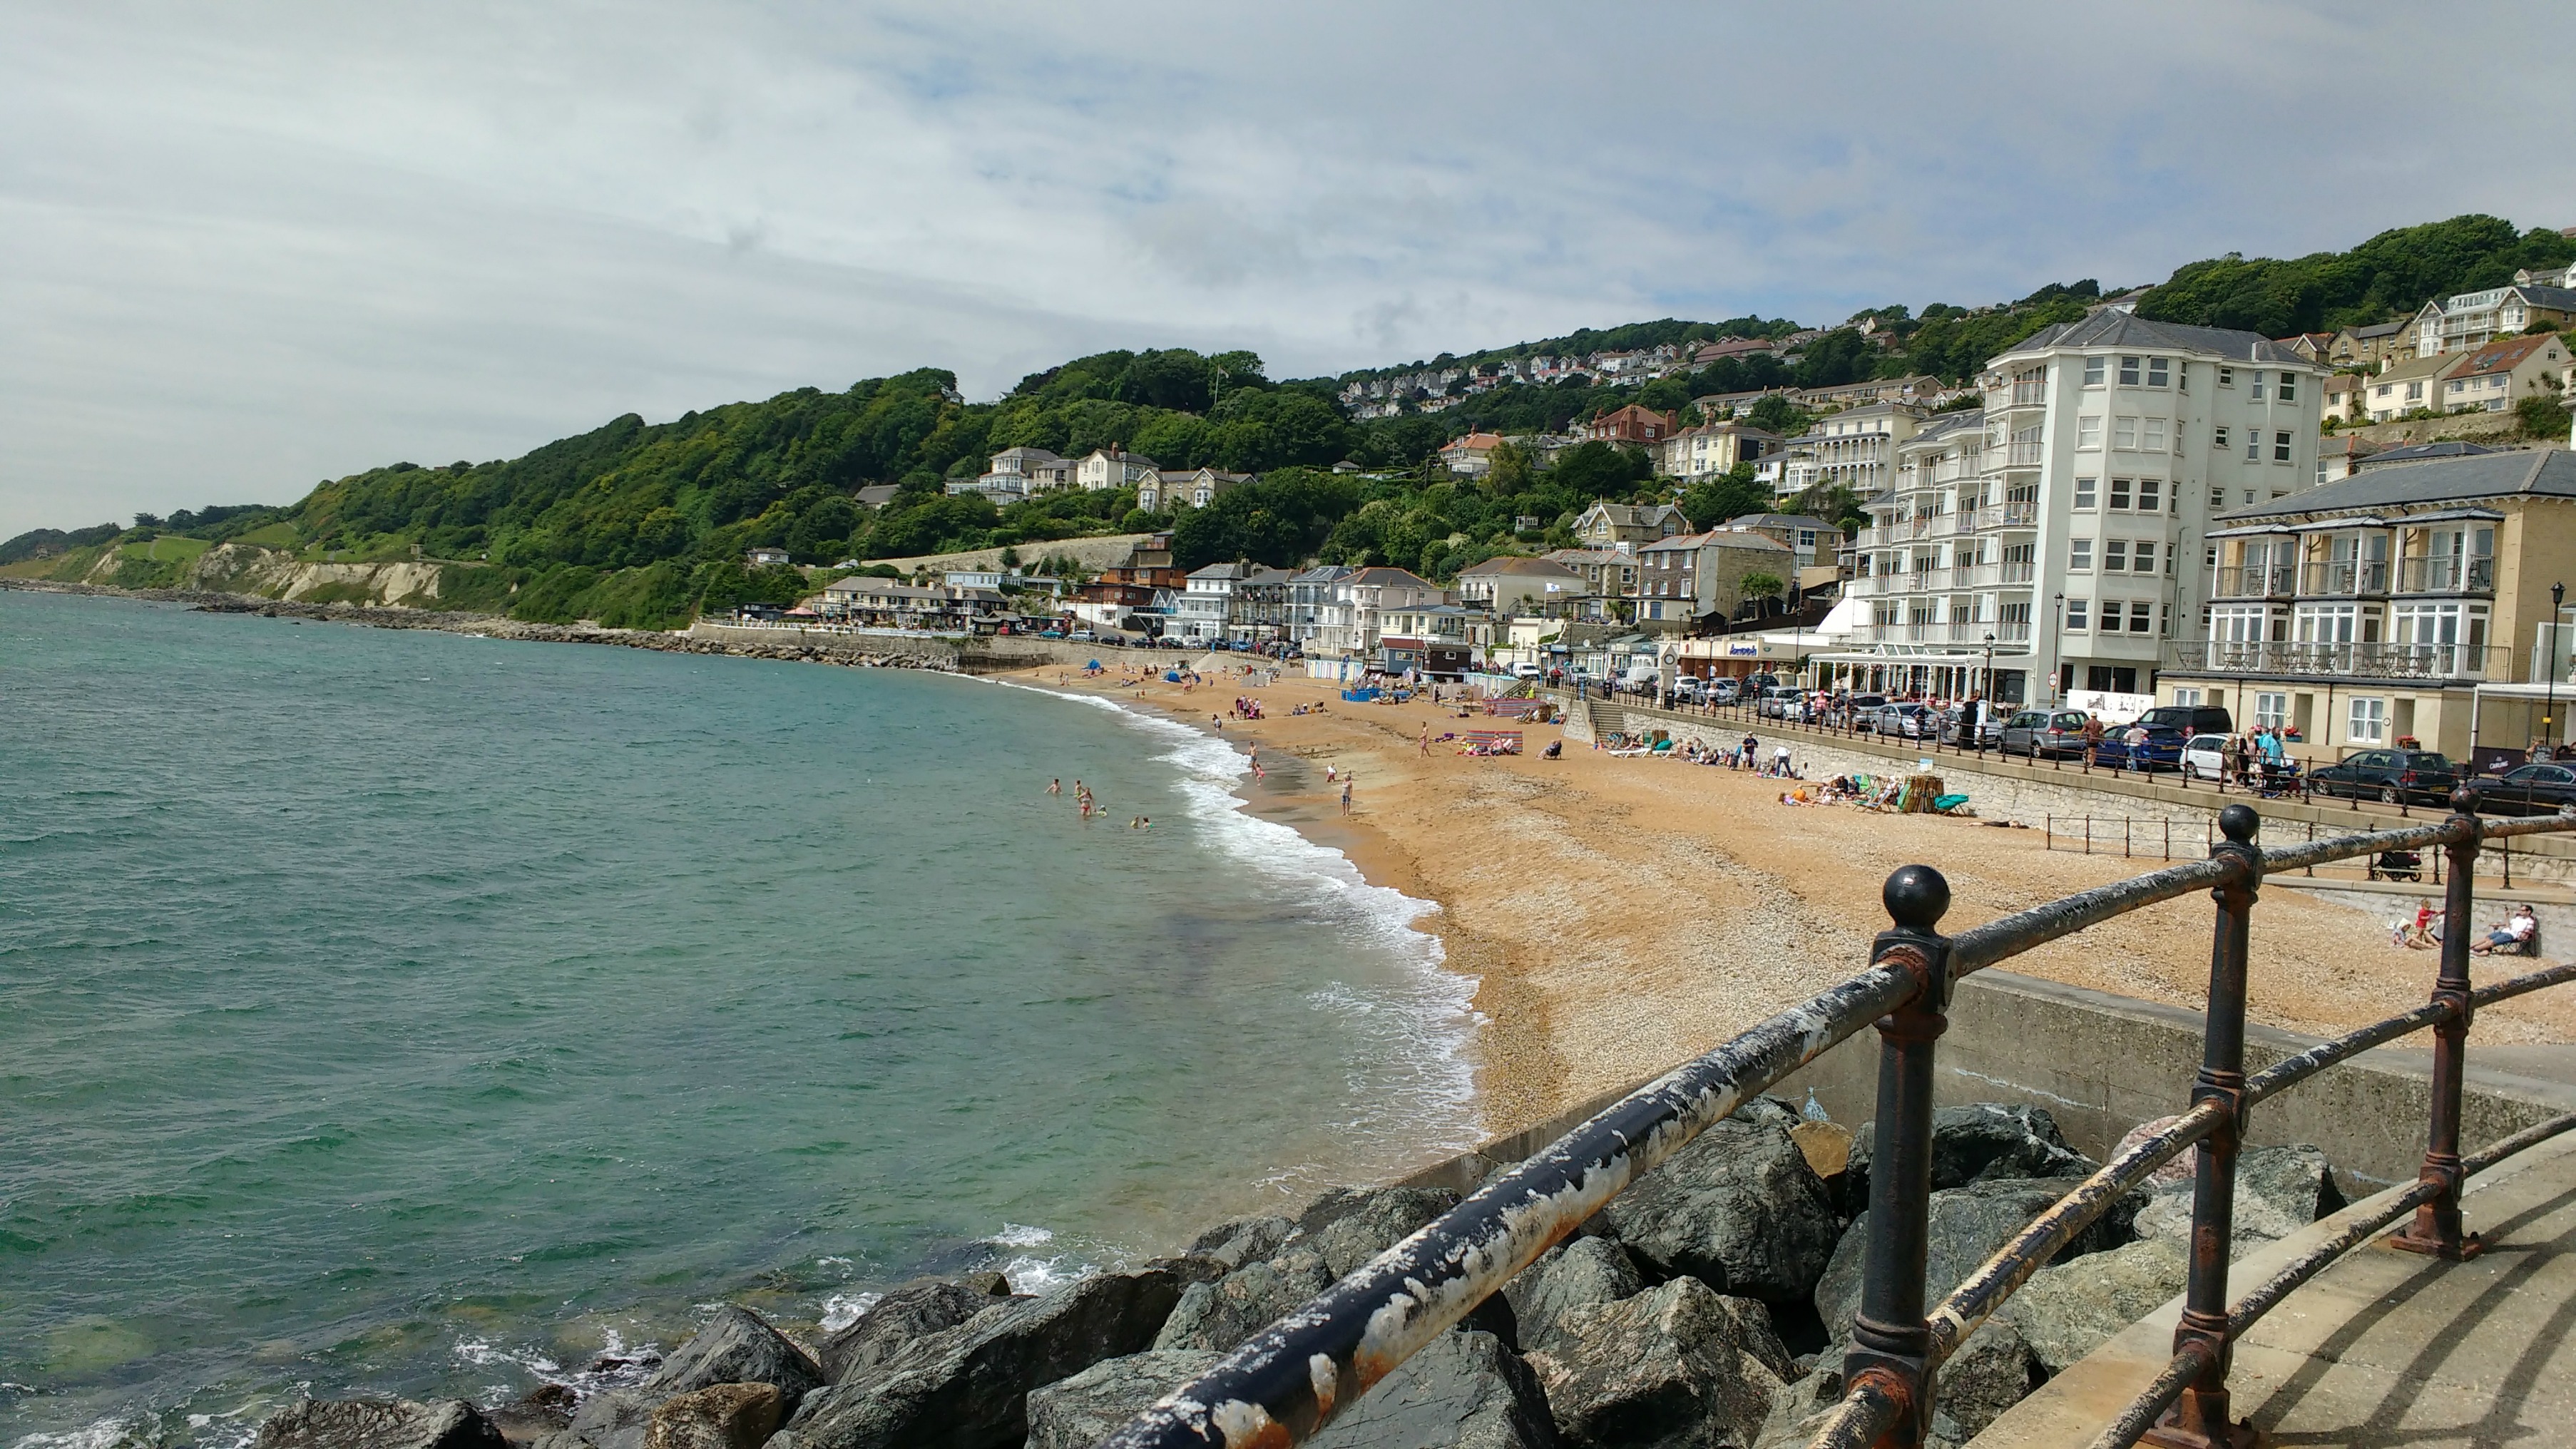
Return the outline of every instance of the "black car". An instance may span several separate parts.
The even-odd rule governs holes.
[[[2473,779],[2480,792],[2480,811],[2501,815],[2543,815],[2556,813],[2576,805],[2576,768],[2557,763],[2531,762],[2509,770],[2498,776]]]
[[[2459,780],[2459,770],[2444,756],[2435,752],[2392,749],[2364,749],[2337,763],[2311,771],[2308,778],[2311,793],[2354,798],[2375,798],[2390,805],[2412,800],[2430,803],[2444,802]]]
[[[2137,721],[2148,726],[2169,726],[2188,736],[2205,734],[2226,735],[2233,733],[2231,716],[2224,707],[2211,705],[2172,705],[2149,709]]]

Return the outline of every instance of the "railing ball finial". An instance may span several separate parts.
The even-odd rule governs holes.
[[[1902,867],[1889,875],[1881,895],[1887,912],[1898,928],[1930,935],[1951,904],[1951,890],[1944,876],[1932,866],[1916,864]]]
[[[2454,814],[2475,814],[2481,799],[2478,786],[2472,783],[2462,783],[2451,792],[2447,799]]]
[[[2223,808],[2219,813],[2218,822],[2222,835],[2231,842],[2241,845],[2250,844],[2258,832],[2261,821],[2258,811],[2244,803],[2234,803]]]

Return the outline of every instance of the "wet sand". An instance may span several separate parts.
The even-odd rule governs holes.
[[[1559,727],[1526,726],[1527,753],[1505,758],[1461,758],[1438,734],[1511,722],[1456,718],[1429,705],[1344,704],[1333,685],[1294,676],[1263,688],[1215,678],[1191,691],[1157,681],[1139,689],[1047,668],[1019,675],[1025,682],[1114,695],[1206,728],[1238,694],[1260,698],[1268,719],[1224,722],[1223,738],[1259,750],[1268,779],[1246,786],[1251,808],[1346,852],[1369,879],[1441,905],[1422,925],[1441,935],[1450,967],[1479,980],[1475,1004],[1490,1022],[1476,1047],[1479,1096],[1490,1132],[1509,1132],[1714,1046],[1738,1031],[1862,968],[1871,936],[1886,926],[1879,887],[1900,864],[1933,863],[1949,878],[1955,901],[1943,925],[1953,931],[2146,868],[2135,862],[2045,850],[2040,833],[1964,819],[1779,805],[1780,782],[1667,760],[1619,759],[1571,741],[1558,762],[1538,757]],[[2253,912],[2251,1015],[2269,1025],[2328,1035],[2423,1003],[2437,965],[2434,954],[2392,948],[2378,914],[2289,888],[2271,889]],[[2194,1009],[2206,991],[2212,906],[2197,893],[2017,958],[2007,970]],[[2543,995],[2480,1011],[2479,1038],[2490,1043],[2576,1042],[2576,1002]],[[1357,773],[1353,812],[1344,819],[1326,766]],[[2480,960],[2472,971],[2483,982],[2530,965]],[[1428,757],[1416,745],[1426,722],[1435,738]],[[1327,712],[1292,716],[1300,702]]]

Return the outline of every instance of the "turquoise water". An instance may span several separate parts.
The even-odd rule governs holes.
[[[993,682],[307,624],[114,601],[0,592],[0,1443],[237,1442],[291,1392],[514,1397],[542,1378],[581,1383],[594,1353],[667,1342],[712,1300],[750,1301],[785,1321],[844,1321],[869,1290],[926,1268],[1001,1265],[1029,1286],[1158,1251],[1205,1221],[1419,1162],[1469,1141],[1466,983],[1441,971],[1405,900],[1362,883],[1342,859],[1240,809],[1234,752],[1172,723]],[[1080,823],[1069,790],[1078,777],[1099,793],[1108,821]]]

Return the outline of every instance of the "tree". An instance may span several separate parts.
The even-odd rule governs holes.
[[[2515,412],[2523,437],[2533,440],[2565,439],[2571,432],[2570,414],[2560,394],[2545,391],[2536,392],[2516,402]]]
[[[1739,591],[1745,598],[1766,598],[1780,595],[1785,592],[1785,585],[1782,579],[1770,573],[1758,571],[1746,574],[1739,582]]]
[[[1772,501],[1768,491],[1755,480],[1753,466],[1745,461],[1725,474],[1708,476],[1693,482],[1679,500],[1679,506],[1695,528],[1703,530],[1744,514],[1767,511]]]
[[[1757,399],[1747,414],[1747,421],[1756,427],[1788,437],[1800,436],[1811,426],[1814,414],[1792,402],[1784,394],[1772,393]]]

